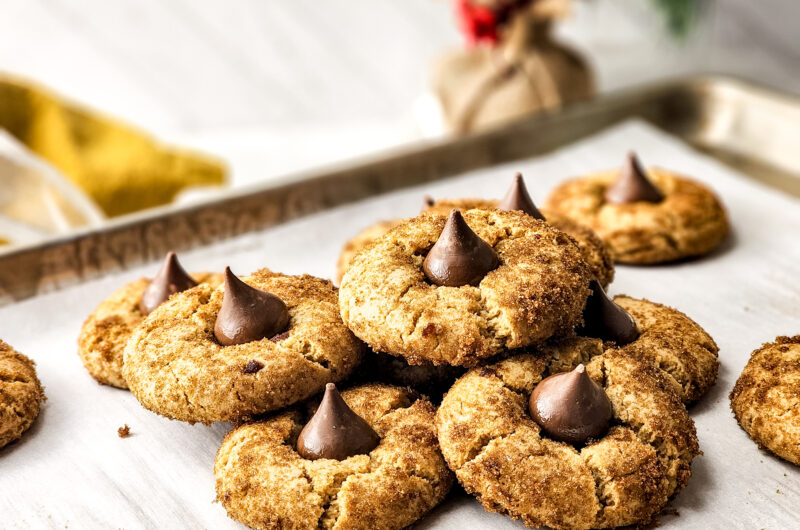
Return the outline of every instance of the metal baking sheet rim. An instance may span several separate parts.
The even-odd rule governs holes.
[[[228,192],[213,201],[180,207],[163,207],[111,221],[100,229],[89,230],[34,246],[14,248],[0,255],[0,306],[160,258],[165,252],[199,247],[272,226],[342,204],[508,161],[542,154],[592,134],[625,119],[639,117],[771,185],[800,196],[800,160],[783,144],[800,137],[800,99],[743,80],[720,76],[696,76],[621,91],[554,113],[536,116],[495,129],[465,137],[417,144],[344,166],[305,172],[276,179],[262,186]],[[757,145],[767,126],[775,145]]]

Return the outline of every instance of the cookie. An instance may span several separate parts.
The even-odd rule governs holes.
[[[336,273],[336,283],[340,285],[342,277],[356,254],[371,243],[402,222],[402,219],[394,219],[392,220],[385,220],[369,226],[351,239],[346,242],[342,249],[337,262]]]
[[[0,448],[20,438],[25,431],[29,429],[39,414],[41,405],[45,399],[44,391],[36,375],[35,364],[31,359],[15,351],[11,346],[0,340]]]
[[[566,182],[555,189],[546,202],[547,210],[570,219],[592,229],[608,247],[617,263],[648,264],[663,263],[707,254],[725,239],[729,230],[727,217],[723,206],[711,190],[699,183],[660,168],[642,169],[634,155],[630,156],[623,169],[600,172]]]
[[[474,209],[461,214],[455,210],[447,217],[427,214],[409,220],[393,229],[356,256],[342,280],[339,299],[342,318],[349,328],[376,351],[402,356],[411,364],[431,363],[469,366],[508,349],[528,346],[570,329],[578,322],[589,291],[590,274],[577,248],[568,236],[543,222],[520,212]],[[448,280],[440,275],[452,274]]]
[[[741,426],[759,446],[796,465],[800,465],[800,335],[792,337],[778,337],[774,342],[765,344],[753,353],[730,394],[731,407],[737,420]]]
[[[597,235],[589,228],[551,211],[543,210],[541,213],[548,224],[572,237],[590,271],[603,287],[607,287],[613,280],[615,271],[612,255]],[[452,209],[466,210],[475,208],[492,209],[497,208],[499,201],[488,199],[446,199],[436,200],[425,213],[445,215]]]
[[[604,528],[646,523],[664,507],[669,498],[686,485],[691,475],[690,464],[699,451],[694,424],[673,387],[659,370],[628,352],[612,349],[593,359],[584,370],[610,403],[612,419],[603,434],[578,444],[559,441],[545,431],[531,415],[529,399],[547,374],[547,360],[544,356],[519,355],[492,365],[473,369],[457,381],[445,396],[437,413],[436,422],[441,449],[448,464],[465,490],[476,497],[486,510],[507,515],[529,526],[568,529]]]
[[[685,404],[695,403],[715,384],[719,366],[717,346],[711,336],[689,317],[676,309],[643,299],[637,299],[626,296],[616,296],[613,300],[633,317],[638,334],[632,342],[622,345],[599,338],[575,335],[550,341],[538,349],[549,361],[551,371],[568,371],[581,363],[587,363],[594,357],[601,354],[608,348],[619,347],[637,357],[653,364],[671,380]]]
[[[124,389],[129,388],[122,374],[123,355],[125,346],[133,331],[144,320],[145,314],[140,306],[144,295],[152,281],[146,278],[142,278],[127,284],[102,301],[83,324],[78,340],[78,353],[85,367],[92,377],[100,383]],[[221,284],[221,274],[197,273],[190,276],[195,283],[207,283],[215,286]],[[170,253],[164,264],[171,264],[170,268],[176,265],[174,253]]]
[[[232,430],[225,438],[216,457],[215,468],[217,499],[232,518],[254,528],[352,528],[399,529],[412,524],[444,499],[454,480],[441,455],[434,429],[435,406],[408,390],[384,385],[370,384],[343,391],[342,395],[348,406],[370,426],[379,437],[377,445],[366,454],[357,454],[340,460],[328,458],[307,459],[297,451],[298,437],[311,416],[314,407],[298,407],[263,421],[246,424]]]
[[[277,335],[241,343],[221,344],[218,315],[238,316],[235,312],[223,312],[226,286],[215,287],[203,284],[173,296],[149,315],[134,331],[125,349],[123,374],[132,392],[144,407],[170,418],[191,422],[242,421],[255,415],[279,409],[314,395],[328,383],[342,380],[354,370],[363,355],[363,344],[344,326],[338,312],[337,291],[329,281],[306,275],[288,276],[263,269],[244,279],[246,284],[278,298],[288,314],[288,327]]]

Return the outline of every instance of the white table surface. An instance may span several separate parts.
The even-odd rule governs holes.
[[[285,272],[332,276],[341,244],[365,225],[382,218],[415,214],[425,192],[437,197],[501,196],[515,170],[523,171],[534,196],[540,198],[565,177],[619,164],[624,152],[633,146],[646,163],[666,166],[698,177],[716,189],[729,210],[734,232],[729,242],[706,259],[674,265],[649,267],[619,267],[610,293],[625,293],[678,307],[702,325],[718,342],[722,364],[716,386],[692,411],[704,455],[694,460],[692,480],[671,504],[681,514],[660,519],[665,528],[789,528],[798,526],[797,506],[800,501],[800,469],[759,450],[738,426],[730,412],[727,395],[752,350],[777,335],[800,333],[800,282],[796,281],[800,251],[796,238],[800,225],[800,202],[739,175],[643,123],[631,122],[546,156],[477,171],[424,187],[405,190],[324,212],[277,227],[183,254],[182,261],[189,270],[220,270],[227,264],[242,274],[262,266]],[[243,528],[227,518],[221,506],[214,503],[213,459],[228,425],[194,426],[165,419],[143,409],[128,392],[96,384],[82,366],[75,349],[80,325],[101,299],[125,282],[154,271],[158,263],[154,263],[0,309],[0,336],[36,361],[48,399],[36,424],[19,442],[0,451],[0,528]],[[477,502],[465,496],[448,500],[419,525],[423,528],[462,530],[466,528],[522,528],[521,524],[497,515],[486,514]],[[120,440],[116,429],[126,423],[131,427],[132,437]]]

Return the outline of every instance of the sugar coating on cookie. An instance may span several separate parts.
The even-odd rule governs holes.
[[[544,210],[540,211],[548,224],[568,234],[578,246],[583,258],[593,275],[605,289],[613,280],[615,271],[613,257],[600,238],[589,228],[554,212]],[[477,208],[484,209],[493,209],[497,207],[499,201],[492,199],[465,198],[467,199],[442,199],[434,201],[423,213],[446,215],[453,209],[465,210]]]
[[[141,323],[145,316],[139,306],[142,296],[150,282],[148,278],[142,278],[127,284],[102,301],[83,324],[78,340],[78,353],[85,367],[92,377],[100,383],[124,389],[128,389],[122,370],[124,348],[134,329]],[[197,273],[192,275],[193,279],[199,283],[207,283],[217,286],[221,281],[221,274]]]
[[[264,269],[242,279],[249,285],[279,297],[288,308],[289,325],[286,331],[273,337],[231,346],[221,346],[214,336],[214,326],[222,304],[224,288],[201,285],[173,296],[147,317],[134,331],[125,349],[123,374],[132,392],[144,407],[167,417],[190,422],[241,421],[254,415],[276,410],[310,397],[323,389],[326,383],[340,381],[349,375],[360,361],[364,345],[344,326],[339,315],[336,290],[329,281],[306,275],[288,276]]]
[[[456,382],[444,398],[435,419],[443,456],[465,490],[476,497],[486,509],[520,519],[528,526],[567,529],[606,528],[647,522],[662,509],[670,497],[687,484],[691,474],[690,462],[699,452],[694,424],[665,376],[653,366],[622,350],[609,350],[591,361],[585,368],[590,377],[603,388],[614,409],[612,425],[605,435],[581,447],[549,439],[528,413],[528,399],[535,387],[547,374],[547,359],[543,356],[521,355],[487,366],[473,369]]]
[[[20,438],[25,431],[29,429],[39,414],[41,405],[45,398],[44,391],[36,375],[35,364],[31,359],[15,351],[11,346],[0,340],[0,448]]]
[[[649,168],[646,173],[665,198],[656,203],[643,201],[627,204],[609,203],[604,197],[605,192],[618,176],[618,171],[605,171],[565,182],[553,191],[546,202],[546,209],[592,229],[609,248],[617,262],[639,264],[661,263],[706,254],[720,244],[728,234],[728,222],[724,208],[711,190],[699,183],[659,168]]]
[[[232,518],[254,528],[365,528],[398,529],[410,525],[443,500],[454,480],[441,454],[434,429],[435,406],[408,390],[384,385],[370,384],[343,391],[342,396],[349,407],[366,421],[380,435],[380,442],[369,454],[355,455],[340,461],[329,459],[308,460],[300,456],[295,447],[299,433],[312,414],[313,407],[299,407],[279,414],[269,420],[246,424],[232,430],[225,438],[218,452],[214,466],[217,498]]]
[[[796,465],[800,465],[800,335],[792,337],[778,337],[774,342],[765,344],[753,353],[730,394],[731,407],[740,425],[759,446]]]
[[[620,348],[640,358],[650,362],[665,373],[668,379],[672,382],[685,404],[695,403],[715,384],[719,366],[718,348],[712,337],[695,322],[683,313],[673,308],[643,299],[636,299],[625,296],[616,296],[613,300],[633,317],[639,332],[638,338]],[[550,369],[554,371],[569,371],[580,363],[586,363],[610,347],[617,347],[612,343],[603,344],[601,339],[579,336],[570,336],[547,342],[537,349],[549,359]]]
[[[427,253],[436,242],[445,226],[446,217],[436,215],[423,215],[409,220],[393,229],[356,256],[343,278],[340,293],[340,307],[343,320],[354,333],[377,351],[403,356],[412,364],[431,363],[469,366],[507,349],[523,347],[544,340],[577,324],[589,291],[590,274],[576,246],[567,235],[523,213],[476,209],[464,212],[463,216],[469,226],[499,257],[500,265],[486,274],[477,286],[446,287],[434,285],[427,281],[422,265]]]

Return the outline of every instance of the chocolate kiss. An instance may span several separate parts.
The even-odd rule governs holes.
[[[635,340],[639,335],[634,319],[627,311],[615,303],[605,292],[597,281],[593,280],[590,285],[592,293],[587,300],[583,313],[584,326],[577,331],[582,335],[599,338],[605,341],[613,341],[619,346],[627,344]]]
[[[281,333],[287,327],[289,320],[288,310],[282,300],[274,295],[252,287],[242,281],[231,272],[230,267],[225,268],[225,289],[222,305],[216,320],[214,331],[215,336],[221,345],[228,346],[255,341]]]
[[[599,438],[607,431],[613,412],[612,405],[604,390],[591,379],[586,372],[584,365],[580,364],[572,371],[549,376],[536,386],[529,400],[529,410],[532,417],[551,438],[573,444],[582,444],[590,438]]]
[[[169,251],[159,271],[146,288],[140,300],[139,307],[142,313],[148,314],[154,310],[161,304],[172,295],[198,285],[181,266],[174,252]]]
[[[454,287],[466,285],[478,285],[486,274],[500,265],[499,259],[493,249],[476,234],[472,231],[458,210],[453,209],[450,213],[444,228],[435,244],[430,250],[423,263],[423,269],[427,278],[436,285]]]
[[[619,204],[625,204],[637,202],[647,202],[656,203],[663,200],[663,195],[648,178],[646,172],[642,167],[635,153],[629,151],[626,163],[622,168],[616,181],[605,190],[604,197],[607,202]]]
[[[367,454],[379,444],[380,438],[367,422],[353,411],[345,402],[333,383],[327,383],[324,396],[316,412],[304,427],[297,440],[297,451],[304,458],[314,460],[323,458],[341,460],[360,454]]]
[[[519,210],[533,217],[544,221],[545,218],[535,205],[529,194],[521,173],[516,173],[511,186],[504,197],[499,203],[497,208],[502,210],[509,211]]]

